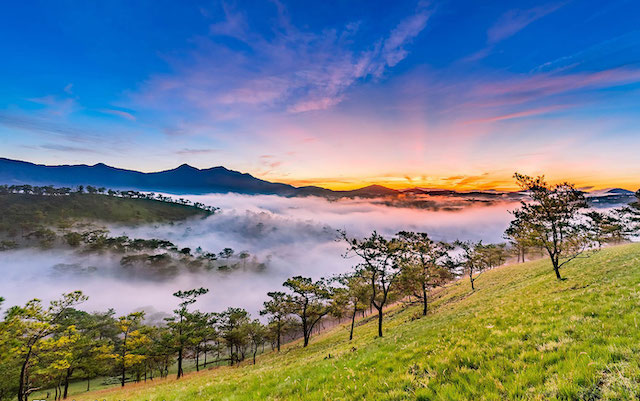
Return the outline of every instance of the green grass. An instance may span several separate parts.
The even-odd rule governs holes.
[[[208,212],[192,206],[178,204],[148,199],[122,198],[99,194],[73,193],[67,196],[52,196],[25,194],[0,194],[0,230],[9,231],[19,229],[22,225],[31,226],[41,225],[46,226],[55,226],[69,220],[77,220],[81,219],[111,223],[132,224],[175,221],[197,216],[206,216]]]
[[[640,298],[640,243],[605,249],[588,259],[574,260],[563,269],[566,280],[557,282],[547,259],[488,271],[477,280],[477,291],[471,293],[468,281],[461,280],[448,286],[439,296],[427,317],[419,318],[419,306],[392,311],[385,320],[385,338],[376,338],[375,319],[356,327],[355,340],[348,342],[348,327],[340,327],[312,339],[311,345],[305,350],[298,343],[287,346],[281,353],[270,353],[260,357],[256,366],[225,367],[189,375],[178,381],[172,379],[77,395],[77,400],[248,400],[271,399],[340,400],[448,400],[453,399],[476,400],[532,399],[593,400],[635,399],[640,393],[640,335],[638,309]]]

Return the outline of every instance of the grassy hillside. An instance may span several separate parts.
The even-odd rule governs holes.
[[[216,369],[190,375],[180,380],[156,381],[155,385],[143,384],[73,396],[79,400],[190,400],[213,399],[229,400],[294,399],[319,400],[364,399],[372,400],[433,399],[589,399],[631,399],[640,394],[640,336],[638,309],[640,298],[640,243],[606,249],[590,258],[573,261],[564,269],[565,281],[556,281],[548,261],[544,260],[500,268],[486,273],[478,279],[476,292],[470,292],[468,282],[464,280],[451,284],[441,293],[427,317],[419,318],[418,308],[408,308],[390,313],[386,321],[385,338],[377,339],[375,321],[365,322],[356,329],[356,338],[349,343],[347,327],[341,327],[313,339],[308,349],[302,349],[299,344],[289,345],[280,354],[270,353],[259,358],[258,365]]]
[[[155,222],[166,222],[180,220],[194,216],[205,216],[208,212],[193,206],[172,203],[149,199],[122,198],[108,195],[80,193],[73,193],[67,196],[51,196],[27,194],[0,194],[0,229],[4,231],[17,228],[23,225],[57,225],[67,219],[82,219],[95,220],[113,223],[133,224]]]

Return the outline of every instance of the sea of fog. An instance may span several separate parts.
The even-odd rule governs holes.
[[[204,286],[211,292],[198,300],[197,307],[206,311],[220,311],[229,306],[242,307],[256,315],[266,297],[267,291],[278,290],[285,279],[296,274],[317,278],[347,271],[357,260],[344,258],[345,245],[336,239],[336,229],[346,230],[350,236],[364,236],[375,230],[385,235],[391,235],[401,230],[426,231],[436,240],[483,240],[487,242],[498,242],[511,217],[508,212],[518,206],[512,203],[468,206],[456,211],[438,211],[387,206],[372,201],[357,199],[330,201],[320,198],[288,198],[264,195],[212,194],[181,197],[221,208],[220,212],[206,218],[168,225],[153,225],[136,227],[110,226],[111,236],[125,234],[131,237],[168,239],[181,247],[200,248],[206,251],[217,252],[226,247],[239,251],[247,251],[268,266],[263,272],[234,271],[230,272],[183,273],[168,279],[135,279],[122,273],[118,258],[98,255],[81,255],[69,250],[19,250],[0,253],[0,295],[6,298],[5,306],[23,303],[34,297],[47,301],[73,290],[82,290],[90,298],[81,308],[89,311],[115,308],[119,314],[143,308],[151,319],[159,318],[176,307],[176,300],[171,294],[178,290]]]

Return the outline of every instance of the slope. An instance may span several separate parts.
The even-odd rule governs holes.
[[[306,350],[293,343],[279,354],[271,353],[259,358],[257,365],[215,369],[190,375],[178,381],[174,379],[73,396],[79,400],[168,400],[172,399],[189,400],[214,399],[231,400],[283,399],[329,400],[364,399],[380,400],[426,399],[628,399],[640,395],[640,333],[637,309],[640,293],[640,243],[608,248],[589,258],[572,261],[564,270],[566,281],[556,281],[547,260],[503,267],[485,273],[477,281],[478,289],[472,293],[466,280],[453,283],[440,293],[427,317],[420,318],[417,308],[412,307],[395,310],[385,319],[385,338],[375,338],[375,321],[365,322],[357,327],[355,340],[349,343],[347,327],[340,327],[315,338]]]

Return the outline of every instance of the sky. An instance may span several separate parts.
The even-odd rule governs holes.
[[[584,188],[624,187],[635,191],[640,185],[640,3],[632,0],[590,1],[359,1],[186,1],[24,1],[4,4],[0,24],[0,156],[47,164],[105,164],[144,171],[166,170],[185,163],[201,168],[221,165],[272,181],[346,189],[377,183],[399,189],[414,186],[462,189],[513,189],[512,173],[544,174],[551,180],[569,180]]]

